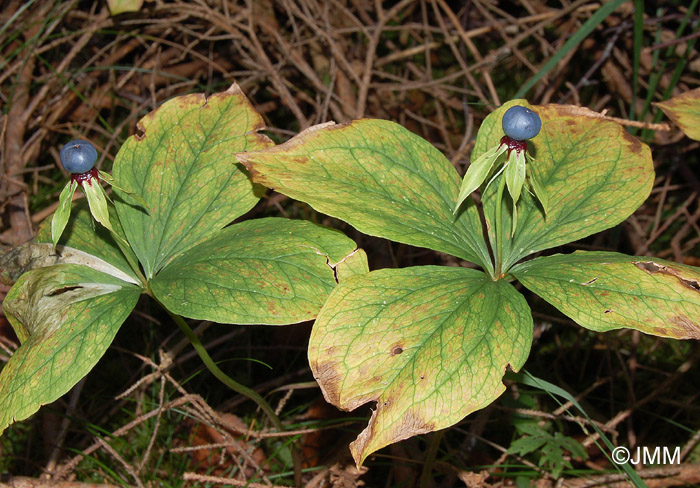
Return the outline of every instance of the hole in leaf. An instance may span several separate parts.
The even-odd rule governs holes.
[[[651,262],[634,262],[635,266],[649,273],[656,273],[666,271],[666,266],[660,265],[655,264],[657,263]]]
[[[134,138],[138,141],[142,141],[146,136],[145,129],[139,124],[137,124],[134,134]]]
[[[46,296],[52,297],[66,293],[70,291],[83,288],[83,287],[79,285],[74,285],[76,286],[68,286],[59,288],[48,293]]]

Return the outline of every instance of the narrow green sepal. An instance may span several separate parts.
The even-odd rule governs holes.
[[[513,201],[513,205],[517,204],[520,197],[525,180],[526,166],[524,155],[516,151],[511,151],[506,164],[505,175],[508,191]]]
[[[135,192],[127,190],[120,186],[115,183],[113,176],[108,173],[99,170],[100,179],[118,190],[131,199],[145,210],[150,216],[150,211],[148,207],[147,203],[143,196]]]
[[[452,215],[456,214],[464,200],[484,182],[499,156],[503,154],[507,149],[506,144],[502,144],[487,151],[474,161],[470,165],[465,175],[461,185],[457,202]]]
[[[528,180],[532,189],[534,194],[540,203],[544,211],[545,218],[549,211],[549,205],[548,196],[536,172],[532,170],[532,166],[528,172]],[[534,160],[531,157],[530,161]]]
[[[90,211],[94,218],[106,228],[113,232],[113,229],[110,221],[107,200],[104,190],[96,180],[91,179],[86,181],[82,182],[83,191],[87,198]]]
[[[517,224],[517,204],[520,197],[525,180],[526,168],[526,159],[524,155],[516,151],[511,151],[508,157],[505,171],[506,185],[511,196],[512,200],[512,225],[511,238],[515,235]]]
[[[52,218],[51,225],[51,236],[54,249],[57,244],[66,226],[70,216],[73,196],[78,185],[76,181],[71,180],[63,189],[59,197],[59,205]]]

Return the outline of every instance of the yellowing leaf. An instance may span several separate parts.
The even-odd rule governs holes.
[[[401,269],[385,269],[351,277],[337,286],[322,309],[312,331],[309,347],[309,358],[312,370],[327,400],[342,409],[352,410],[368,402],[378,402],[368,426],[350,446],[355,462],[360,465],[368,455],[386,445],[419,434],[451,426],[470,413],[491,403],[504,391],[502,377],[507,366],[517,370],[523,365],[528,355],[532,338],[532,318],[524,298],[508,283],[502,280],[493,281],[482,272],[465,268],[426,266]]]
[[[655,258],[637,257],[608,252],[579,252],[569,255],[557,255],[537,258],[512,268],[512,274],[528,288],[539,295],[582,326],[597,331],[605,331],[623,328],[632,328],[649,334],[680,339],[700,339],[700,270]]]
[[[111,343],[117,331],[135,305],[141,292],[140,288],[90,268],[71,264],[62,264],[34,270],[24,274],[7,295],[3,303],[3,310],[23,343],[0,372],[0,434],[10,423],[29,417],[43,405],[54,401],[69,390],[95,366]]]
[[[64,230],[69,219],[72,205],[72,199],[78,184],[72,179],[63,189],[59,197],[59,204],[51,220],[51,238],[53,246],[56,246]]]
[[[428,142],[397,124],[383,120],[361,119],[344,125],[324,124],[310,128],[280,146],[256,152],[239,154],[238,159],[249,169],[254,180],[293,198],[308,203],[317,210],[345,221],[364,233],[416,246],[442,251],[490,267],[491,261],[482,233],[478,212],[473,201],[463,204],[457,218],[453,217],[460,181],[458,173],[442,153]]]
[[[143,4],[143,0],[107,0],[107,4],[111,15],[114,16],[118,15],[122,13],[134,12],[138,12],[141,8]]]
[[[508,150],[507,145],[503,144],[499,144],[480,155],[478,159],[472,161],[469,166],[465,174],[461,183],[456,205],[453,213],[457,213],[462,204],[468,197],[473,192],[481,186],[485,181],[497,159]]]
[[[529,141],[529,149],[536,160],[528,162],[528,171],[534,172],[538,184],[547,196],[548,211],[546,218],[535,197],[528,192],[523,192],[518,205],[518,230],[513,239],[504,240],[504,269],[508,268],[524,257],[535,252],[571,242],[619,224],[641,205],[650,193],[653,184],[654,172],[649,147],[628,134],[619,124],[604,119],[598,114],[584,108],[560,105],[530,106],[542,118],[542,130],[538,136]],[[497,143],[502,134],[500,128],[503,112],[514,104],[527,105],[521,99],[505,104],[486,118],[479,132],[473,158]],[[495,217],[494,184],[481,197],[492,240]]]
[[[134,273],[125,257],[108,230],[100,225],[96,225],[84,199],[73,205],[71,216],[59,242],[57,253],[54,253],[41,263],[37,262],[28,269],[62,263],[71,263],[82,264],[94,267],[94,263],[90,264],[67,259],[63,252],[64,248],[72,249],[71,254],[79,252],[103,261],[117,268],[127,275],[128,279],[100,268],[96,268],[126,281],[138,284],[139,280]],[[46,219],[40,226],[34,242],[38,244],[52,242],[50,223],[50,219]],[[125,239],[124,232],[113,208],[110,206],[110,220],[115,234]],[[124,249],[131,253],[131,257],[135,262],[135,257],[129,248]],[[40,252],[45,254],[45,250]]]
[[[335,286],[340,269],[344,278],[355,273],[366,273],[368,269],[365,253],[358,251],[354,242],[341,233],[309,222],[277,218],[264,218],[237,223],[224,229],[201,244],[188,250],[167,265],[151,282],[151,287],[156,298],[172,312],[191,318],[210,320],[224,323],[281,325],[315,319],[328,295]]]
[[[263,127],[263,120],[254,110],[237,85],[233,85],[228,91],[207,97],[199,93],[175,98],[165,103],[138,123],[140,133],[129,138],[121,148],[115,159],[113,174],[116,185],[144,198],[148,212],[139,205],[134,205],[128,195],[115,199],[115,205],[130,244],[142,265],[147,279],[152,278],[165,264],[184,251],[201,242],[250,209],[258,200],[261,189],[255,190],[249,178],[236,163],[235,153],[246,150],[259,149],[272,145],[270,139],[256,132]],[[114,193],[118,198],[120,191],[115,188]]]
[[[675,124],[679,126],[684,133],[690,138],[695,140],[700,141],[700,88],[692,90],[670,99],[656,104]]]
[[[82,183],[82,188],[88,202],[91,213],[95,219],[97,221],[109,230],[114,231],[110,220],[109,213],[109,209],[104,191],[100,184],[97,181],[90,180]]]
[[[0,257],[0,282],[12,285],[25,273],[34,269],[62,264],[76,264],[85,266],[112,276],[121,280],[137,285],[139,284],[138,280],[109,263],[98,257],[80,250],[61,245],[54,247],[52,243],[28,242],[11,250]]]

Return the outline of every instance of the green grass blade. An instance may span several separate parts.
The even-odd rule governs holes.
[[[619,6],[627,0],[614,0],[604,4],[594,13],[592,17],[585,22],[578,31],[566,41],[560,50],[551,57],[539,71],[529,80],[524,85],[512,98],[523,98],[526,93],[574,48],[580,43]]]
[[[8,27],[14,24],[18,17],[31,6],[35,2],[32,0],[27,2],[19,8],[17,10],[11,17],[0,29],[0,35],[4,34]]]
[[[672,56],[676,45],[670,45],[664,54],[664,59],[657,71],[651,75],[643,109],[638,120],[643,120],[649,111],[658,84],[661,79],[667,64],[667,60]],[[677,39],[681,37],[693,13],[696,9],[700,0],[693,0],[679,26],[674,37]],[[659,66],[659,60],[660,50],[655,50],[653,56],[653,66]],[[641,137],[644,141],[651,137],[654,131],[645,130],[641,132]],[[661,42],[661,29],[659,29],[655,40],[657,44]],[[678,80],[669,84],[671,91]],[[661,16],[663,11],[660,8],[657,12],[657,16]],[[688,45],[688,49],[692,49],[691,45],[694,45],[694,39]],[[655,118],[654,121],[658,122],[661,118]],[[634,136],[636,131],[631,131]],[[664,96],[663,100],[669,97]],[[683,65],[684,68],[684,63],[678,63]]]
[[[641,51],[643,44],[644,10],[644,0],[634,0],[634,19],[633,42],[633,79],[632,100],[628,118],[635,121],[635,113],[638,90],[638,79]]]
[[[609,450],[612,451],[615,447],[588,415],[574,397],[566,391],[555,385],[533,375],[524,369],[521,373],[507,373],[505,378],[516,381],[522,384],[540,389],[548,393],[556,400],[556,396],[563,398],[574,405],[589,422]],[[630,480],[636,488],[646,487],[647,485],[630,465],[629,462],[621,465],[614,464],[620,466],[625,472]],[[609,458],[609,454],[601,449],[602,452]],[[581,424],[582,429],[587,433],[587,429]]]

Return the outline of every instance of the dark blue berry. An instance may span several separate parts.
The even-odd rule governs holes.
[[[505,113],[502,120],[502,128],[506,135],[512,139],[522,141],[533,138],[539,134],[541,127],[541,119],[537,113],[525,107],[516,105],[509,108]]]
[[[60,158],[62,166],[69,172],[75,174],[80,174],[85,173],[92,169],[97,159],[98,154],[94,146],[88,141],[78,139],[71,141],[64,145],[60,151]]]

